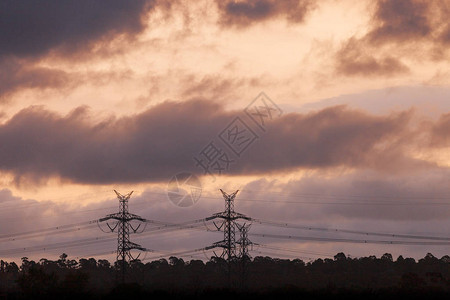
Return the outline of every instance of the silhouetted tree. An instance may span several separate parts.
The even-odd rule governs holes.
[[[168,259],[161,259],[144,263],[140,260],[134,260],[126,264],[127,286],[117,287],[117,275],[121,270],[121,262],[112,264],[105,259],[84,258],[72,261],[64,252],[56,261],[41,258],[37,263],[23,256],[20,268],[16,263],[1,262],[0,274],[2,283],[0,293],[5,290],[19,292],[25,297],[44,297],[48,295],[73,294],[79,298],[88,293],[107,294],[116,286],[116,291],[131,289],[139,294],[145,291],[166,291],[172,293],[184,291],[196,292],[211,289],[228,289],[228,262],[221,258],[213,257],[205,263],[200,260],[185,261],[181,258],[173,256]],[[306,263],[299,259],[282,259],[265,256],[257,256],[253,259],[247,259],[246,264],[248,274],[246,285],[250,291],[273,290],[283,288],[317,291],[326,291],[335,293],[342,290],[355,291],[374,291],[391,290],[419,292],[432,291],[443,291],[450,292],[450,257],[446,255],[439,259],[430,253],[416,262],[413,258],[405,258],[401,255],[394,261],[391,254],[385,253],[379,258],[373,256],[352,258],[340,252],[332,258],[318,259]],[[231,260],[232,280],[233,288],[242,287],[243,277],[241,276],[242,264],[240,260]]]

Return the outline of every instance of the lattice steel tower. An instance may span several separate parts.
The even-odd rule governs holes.
[[[107,224],[108,228],[113,232],[117,230],[118,235],[117,258],[117,262],[121,262],[122,282],[126,281],[125,280],[125,276],[126,260],[131,261],[135,259],[131,254],[130,250],[136,249],[137,250],[146,251],[146,249],[139,245],[130,241],[130,231],[137,233],[141,225],[140,223],[135,229],[130,222],[134,220],[146,222],[146,219],[134,214],[128,213],[128,201],[131,196],[133,191],[125,195],[121,194],[115,190],[114,190],[119,200],[119,213],[110,214],[103,218],[99,220],[101,222],[111,220],[117,220],[116,224],[112,226],[108,223]]]
[[[238,191],[237,189],[233,194],[228,194],[221,189],[220,189],[225,201],[225,211],[211,215],[213,216],[207,219],[213,219],[217,218],[224,219],[220,225],[214,224],[218,230],[222,230],[223,227],[224,235],[224,240],[214,243],[213,243],[212,247],[218,247],[223,248],[222,254],[219,256],[222,258],[226,257],[228,268],[228,284],[231,289],[232,282],[231,277],[232,264],[236,257],[236,243],[235,234],[237,225],[236,220],[239,219],[251,220],[252,219],[242,214],[238,213],[234,211],[234,200]]]
[[[239,257],[243,260],[246,260],[251,258],[248,248],[254,244],[249,240],[248,236],[248,232],[251,226],[251,224],[247,224],[245,223],[241,225],[240,224],[236,224],[240,232],[240,239],[235,243],[239,245],[240,245],[239,253]]]
[[[229,264],[232,259],[236,258],[236,241],[235,237],[236,227],[236,220],[239,219],[251,220],[252,219],[242,214],[238,213],[234,211],[234,200],[238,191],[238,190],[231,194],[228,194],[221,189],[220,190],[224,198],[225,202],[225,211],[213,215],[214,218],[220,218],[224,220],[221,225],[214,224],[219,231],[223,228],[224,234],[224,239],[220,241],[213,244],[214,246],[223,248],[223,251],[220,257],[226,257]]]
[[[239,256],[241,265],[241,288],[246,288],[247,284],[248,270],[247,270],[249,262],[251,261],[251,257],[249,253],[249,247],[255,244],[249,240],[248,236],[248,232],[252,224],[245,224],[239,225],[241,224],[236,224],[240,232],[240,239],[235,243],[240,246],[239,251]]]

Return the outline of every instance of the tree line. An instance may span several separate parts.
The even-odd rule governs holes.
[[[43,258],[38,261],[29,260],[26,256],[22,258],[20,266],[14,262],[1,261],[0,278],[1,282],[0,295],[9,299],[30,298],[46,298],[50,295],[63,295],[77,298],[88,295],[100,297],[107,295],[119,295],[118,289],[126,288],[128,293],[132,291],[140,293],[189,293],[193,294],[216,290],[231,292],[253,292],[269,294],[274,291],[292,291],[308,293],[345,291],[350,292],[407,292],[416,295],[421,292],[450,293],[450,257],[446,255],[439,259],[430,253],[418,260],[401,256],[394,260],[391,254],[387,253],[379,257],[372,256],[357,258],[348,257],[343,253],[336,254],[334,258],[318,259],[308,262],[298,259],[282,259],[263,256],[234,260],[229,263],[221,258],[213,257],[207,261],[191,259],[186,261],[181,258],[173,257],[147,262],[135,260],[125,264],[125,282],[121,278],[123,264],[119,262],[112,263],[104,259],[85,258],[73,260],[63,253],[56,261]]]

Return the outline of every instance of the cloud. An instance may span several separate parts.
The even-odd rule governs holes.
[[[42,89],[49,88],[58,88],[67,87],[73,84],[75,82],[70,80],[69,74],[64,71],[45,67],[41,67],[11,59],[12,60],[0,60],[0,102],[7,101],[7,96],[21,89],[38,88]]]
[[[450,23],[442,33],[440,37],[442,42],[444,45],[448,45],[450,42]]]
[[[406,112],[379,117],[369,115],[359,111],[347,109],[343,106],[337,106],[304,115],[296,114],[288,114],[277,120],[271,124],[270,131],[261,138],[258,145],[251,149],[247,160],[243,163],[239,162],[239,166],[243,171],[261,173],[280,170],[304,168],[308,169],[340,167],[360,168],[389,169],[393,172],[397,167],[400,171],[406,168],[413,167],[420,163],[408,158],[403,148],[401,140],[409,135],[409,123],[412,117],[412,112]]]
[[[190,75],[186,81],[186,87],[183,92],[182,95],[187,98],[196,97],[207,94],[209,96],[213,96],[222,95],[228,91],[232,90],[236,85],[242,85],[244,80],[236,80],[232,78],[222,78],[216,75],[207,75],[196,81],[194,75]]]
[[[189,170],[200,173],[202,169],[195,167],[194,159],[210,141],[214,141],[234,160],[229,169],[231,175],[261,174],[279,172],[286,172],[299,169],[323,169],[339,167],[356,168],[365,168],[398,172],[424,167],[431,164],[409,158],[407,149],[415,147],[410,128],[412,112],[404,112],[383,116],[376,116],[343,107],[333,107],[304,115],[295,113],[287,114],[272,122],[270,129],[264,135],[259,132],[259,137],[239,159],[218,139],[218,135],[240,112],[226,111],[221,105],[204,100],[193,100],[180,103],[164,102],[138,114],[120,118],[112,117],[99,121],[85,108],[79,108],[64,117],[40,107],[31,107],[21,111],[0,126],[0,138],[3,142],[0,148],[0,170],[14,174],[17,183],[33,181],[37,183],[51,177],[89,184],[165,181],[176,173]],[[251,120],[243,120],[252,127]],[[254,131],[258,130],[253,123]]]
[[[254,23],[268,20],[269,19],[277,17],[283,17],[292,22],[303,22],[307,13],[314,7],[313,2],[308,0],[286,0],[282,1],[266,0],[248,0],[244,1],[217,1],[217,3],[221,13],[221,20],[224,25],[231,26],[236,26],[240,27],[252,25]]]
[[[446,147],[450,145],[450,113],[449,113],[442,115],[436,124],[435,123],[432,130],[431,143],[432,145],[436,147]]]
[[[355,39],[349,39],[336,54],[337,63],[336,70],[338,73],[350,76],[390,76],[407,73],[410,69],[400,61],[402,60],[390,55],[382,55],[377,58],[372,55],[373,51],[365,46],[363,42]]]
[[[39,92],[49,90],[65,91],[74,89],[82,84],[89,84],[95,86],[105,85],[112,81],[120,80],[130,76],[132,72],[128,70],[120,71],[116,70],[98,71],[89,71],[81,72],[77,70],[71,70],[64,68],[42,66],[38,63],[31,62],[26,59],[5,59],[0,61],[0,104],[9,103],[13,98],[15,93],[30,90]]]
[[[447,202],[448,198],[449,188],[445,183],[450,171],[448,168],[421,171],[413,174],[393,175],[370,171],[359,170],[352,173],[331,175],[320,172],[313,172],[287,182],[263,178],[251,182],[240,188],[235,204],[236,210],[258,219],[275,220],[312,226],[338,228],[351,228],[357,230],[406,232],[409,230],[419,232],[424,231],[422,226],[426,226],[429,231],[439,231],[439,227],[435,227],[434,221],[447,223],[450,215],[450,207]],[[309,234],[306,230],[301,234]],[[387,230],[384,226],[392,228]]]
[[[132,38],[143,31],[146,27],[145,16],[155,5],[155,0],[139,0],[128,3],[121,1],[99,1],[93,2],[84,0],[54,1],[47,0],[41,1],[18,1],[5,0],[0,2],[0,102],[8,101],[11,95],[18,90],[31,88],[38,89],[69,87],[77,84],[79,80],[64,70],[39,66],[41,60],[47,58],[53,59],[53,53],[64,58],[87,53],[92,58],[93,52],[99,54],[102,49],[117,37],[126,38]]]
[[[254,218],[301,225],[308,227],[327,228],[331,231],[291,230],[284,228],[263,227],[254,222],[250,232],[269,233],[307,237],[347,238],[360,240],[375,239],[378,237],[336,233],[333,229],[347,229],[366,232],[401,233],[434,236],[446,236],[446,231],[441,229],[447,227],[450,210],[448,203],[449,186],[446,184],[449,173],[449,168],[426,170],[409,174],[396,175],[369,171],[357,170],[356,172],[332,175],[320,172],[312,172],[299,179],[292,179],[288,183],[276,180],[259,179],[251,182],[241,188],[235,202],[235,209]],[[310,250],[332,248],[332,253],[342,251],[356,255],[368,255],[368,253],[385,253],[387,248],[396,253],[405,255],[422,256],[428,252],[445,254],[437,247],[423,246],[405,247],[391,245],[387,246],[367,245],[360,246],[353,244],[301,242],[295,241],[290,245],[303,246]],[[281,240],[251,237],[252,241],[258,243],[281,242]],[[382,236],[381,240],[394,240],[391,238]]]
[[[450,214],[450,206],[445,204],[448,197],[449,187],[443,183],[450,172],[448,168],[425,170],[399,176],[394,174],[384,174],[377,172],[360,170],[353,173],[325,178],[320,174],[314,174],[301,179],[292,181],[283,188],[284,192],[293,195],[304,195],[300,198],[290,197],[290,201],[318,202],[317,206],[309,209],[317,211],[313,214],[320,214],[321,219],[326,215],[330,218],[343,218],[347,220],[390,220],[397,221],[412,220],[416,221],[433,220],[445,220]]]
[[[68,115],[63,117],[39,107],[32,107],[22,110],[1,127],[0,136],[10,141],[0,151],[3,158],[0,164],[0,169],[13,172],[19,181],[24,176],[38,179],[43,177],[56,176],[84,183],[129,182],[159,180],[164,179],[177,171],[191,165],[192,155],[198,151],[198,147],[217,132],[217,128],[211,123],[223,124],[228,114],[218,113],[219,107],[202,101],[193,101],[186,104],[172,103],[164,103],[138,115],[117,119],[111,117],[95,124],[91,122],[91,116],[85,108],[79,108]],[[11,157],[6,157],[13,152],[17,153]]]
[[[113,196],[109,197],[108,201],[103,201],[99,203],[94,203],[84,207],[76,203],[72,204],[49,201],[40,202],[30,199],[26,199],[12,195],[11,191],[3,188],[0,192],[1,218],[1,229],[0,234],[2,246],[2,259],[11,260],[19,262],[21,257],[26,257],[37,260],[43,257],[51,258],[57,257],[62,253],[68,253],[73,259],[75,255],[85,256],[91,253],[107,250],[111,251],[116,247],[114,239],[108,243],[100,242],[94,245],[85,245],[79,244],[73,247],[63,244],[68,241],[99,237],[100,239],[108,236],[100,231],[96,224],[82,224],[78,226],[68,226],[69,230],[57,230],[57,226],[81,223],[91,220],[95,220],[102,216],[115,210],[111,207]],[[37,251],[30,251],[33,247],[41,245],[50,245],[54,243],[61,243],[56,250],[47,249],[43,246]],[[16,233],[29,233],[21,235]],[[44,231],[49,228],[54,230]]]
[[[392,76],[407,73],[409,69],[403,62],[409,59],[424,61],[429,60],[433,61],[447,59],[448,50],[446,46],[448,39],[448,13],[449,9],[443,1],[401,0],[396,1],[384,0],[377,0],[375,4],[375,8],[372,15],[367,33],[361,37],[354,36],[348,39],[336,53],[336,69],[338,73],[350,76],[358,75],[377,76]]]
[[[369,39],[372,43],[376,44],[388,41],[402,42],[403,41],[415,41],[429,36],[432,31],[430,23],[428,19],[429,13],[429,2],[413,0],[399,0],[395,1],[383,0],[377,1],[377,7],[373,19],[373,25],[374,27],[368,35]]]
[[[187,74],[181,78],[180,85],[182,88],[181,95],[183,99],[202,98],[211,99],[215,101],[229,102],[238,99],[250,89],[260,87],[264,84],[264,78],[260,77],[225,76],[217,74],[209,74],[202,76],[196,76],[193,74]]]
[[[127,35],[132,36],[142,31],[145,27],[143,16],[150,8],[154,1],[138,0],[127,3],[120,1],[99,1],[93,2],[85,0],[55,1],[48,0],[42,1],[23,1],[5,0],[0,2],[0,56],[35,57],[44,55],[55,49],[62,50],[67,53],[72,53],[78,51],[86,51],[92,44],[101,40],[106,41],[117,35]]]

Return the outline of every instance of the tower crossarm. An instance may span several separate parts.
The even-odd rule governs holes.
[[[215,242],[217,243],[213,243],[213,245],[207,246],[202,249],[204,250],[208,250],[220,247],[222,247],[217,244],[222,242]]]
[[[218,218],[218,215],[222,213],[216,213],[211,216],[206,218],[205,217],[205,221],[208,221]]]
[[[209,245],[210,249],[215,248],[222,248],[226,249],[228,246],[228,244],[226,240],[221,240],[223,241],[214,242],[210,247]]]
[[[210,220],[218,218],[224,219],[235,220],[240,219],[251,220],[251,218],[244,215],[243,214],[234,212],[229,215],[228,216],[227,212],[220,212],[212,215],[213,216],[206,219],[209,220]]]
[[[142,222],[146,222],[147,221],[146,219],[134,214],[130,214],[129,212],[128,216],[128,220],[137,220]]]
[[[240,213],[237,213],[236,211],[235,215],[235,219],[242,219],[249,220],[250,222],[251,218],[247,216]]]
[[[101,222],[103,222],[108,220],[113,219],[120,221],[128,221],[137,220],[142,222],[146,222],[146,219],[141,217],[137,215],[128,213],[128,214],[115,213],[113,214],[108,215],[105,217],[98,220]]]
[[[138,244],[131,242],[127,242],[126,245],[125,250],[136,250],[147,251],[147,249],[143,247]]]

